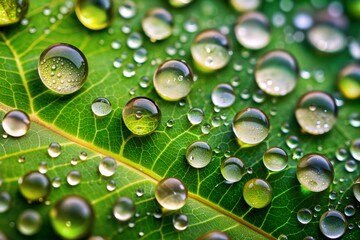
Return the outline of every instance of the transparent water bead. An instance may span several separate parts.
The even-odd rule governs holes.
[[[38,64],[38,72],[41,80],[46,87],[52,91],[59,94],[70,94],[75,92],[79,90],[84,84],[86,80],[88,73],[88,65],[87,61],[85,57],[81,51],[75,47],[68,44],[61,43],[52,45],[45,49],[40,56]]]
[[[269,22],[267,17],[261,13],[257,12],[250,12],[244,14],[239,17],[235,25],[234,30],[237,41],[245,48],[255,50],[263,48],[268,45],[271,39],[271,31]]]
[[[122,113],[122,118],[127,128],[134,134],[138,136],[142,136],[147,135],[155,131],[159,124],[161,119],[161,115],[160,110],[156,103],[150,99],[145,97],[137,97],[130,100],[125,106]]]
[[[259,7],[262,1],[263,0],[230,0],[230,2],[234,9],[240,12],[245,12],[254,10]]]
[[[31,209],[29,209],[22,212],[17,219],[16,224],[18,231],[22,234],[26,236],[30,236],[34,235],[40,231],[42,224],[42,218],[40,214],[35,210]]]
[[[210,162],[212,158],[212,150],[210,146],[207,142],[201,141],[196,141],[189,145],[186,152],[186,157],[187,161],[192,167],[197,168],[203,168],[207,166]]]
[[[29,4],[28,0],[8,0],[6,1],[2,1],[0,5],[0,27],[9,25],[14,24],[18,22],[26,15],[28,8]]]
[[[155,9],[150,9],[143,18],[141,23],[144,32],[150,39],[150,41],[154,42],[156,41],[165,39],[171,36],[173,29],[172,31],[173,23],[173,18],[172,16],[166,9],[162,8],[153,8]]]
[[[21,178],[19,180],[19,190],[20,192],[23,197],[30,201],[41,201],[43,200],[49,195],[51,187],[51,183],[48,177],[47,176],[36,171],[31,171],[26,174]]]
[[[349,64],[344,67],[340,72],[338,78],[338,87],[343,96],[344,96],[349,99],[356,99],[360,98],[360,65],[358,64]]]
[[[137,7],[135,2],[131,0],[126,0],[128,1],[124,1],[120,6],[118,10],[119,13],[122,18],[127,19],[133,18],[136,14],[137,10]]]
[[[355,198],[356,198],[359,203],[360,201],[360,175],[354,183],[353,186],[352,190],[353,188],[353,193]]]
[[[337,107],[334,98],[328,94],[324,92],[318,91],[312,91],[305,94],[299,99],[295,112],[296,119],[303,131],[313,135],[320,135],[325,133],[331,130],[336,121],[337,113]]]
[[[130,198],[126,197],[121,197],[114,203],[113,208],[113,214],[116,219],[120,221],[127,221],[131,219],[134,216],[135,212],[136,211],[134,202]]]
[[[25,135],[28,131],[30,127],[30,119],[28,115],[24,112],[20,110],[11,110],[5,114],[3,119],[2,122],[2,127],[7,134],[13,137],[20,137]]]
[[[236,157],[228,157],[228,158],[222,161],[220,168],[222,176],[223,176],[227,183],[232,183],[240,181],[245,173],[245,165],[242,160]]]
[[[168,0],[170,5],[174,7],[180,8],[178,7],[184,7],[188,5],[194,1],[192,0]]]
[[[117,168],[117,164],[115,160],[111,157],[104,157],[100,162],[98,167],[99,171],[102,176],[109,177],[115,174]]]
[[[271,171],[280,171],[286,168],[286,167],[288,163],[288,156],[286,152],[281,148],[277,147],[273,147],[265,151],[263,158],[263,162],[266,168]]]
[[[66,178],[67,181],[70,186],[75,186],[79,184],[80,184],[82,177],[81,173],[77,170],[71,170],[73,171],[69,171]]]
[[[222,68],[226,66],[230,59],[230,49],[231,51],[229,40],[225,35],[218,31],[213,29],[207,29],[197,34],[192,43],[191,48],[191,54],[195,64],[203,71],[207,72],[211,72]]]
[[[355,206],[351,205],[347,205],[344,209],[344,212],[345,216],[350,217],[354,216],[356,212],[356,210]]]
[[[272,200],[272,189],[270,184],[266,181],[262,179],[256,178],[254,178],[246,182],[243,188],[243,196],[245,201],[250,207],[257,208],[263,208],[267,206]]]
[[[223,83],[222,84],[218,84],[212,91],[211,95],[211,99],[214,105],[220,108],[226,108],[232,106],[232,105],[235,101],[236,97],[233,89],[231,85]]]
[[[162,180],[156,185],[155,193],[155,197],[159,204],[166,209],[171,210],[177,210],[181,208],[185,205],[188,195],[187,189],[183,183],[182,182],[182,181],[176,178],[166,178]]]
[[[188,226],[188,219],[187,215],[183,214],[174,214],[172,220],[174,228],[179,231],[184,231]]]
[[[202,122],[204,115],[204,113],[202,109],[198,108],[192,108],[188,111],[187,115],[188,119],[191,124],[196,125],[200,124]]]
[[[297,83],[299,72],[298,64],[296,60],[292,55],[285,51],[281,50],[273,50],[261,56],[258,60],[256,65],[255,76],[256,81],[259,88],[268,94],[274,96],[283,96],[291,92],[295,87]]]
[[[58,157],[61,153],[61,146],[60,144],[56,142],[53,142],[49,144],[48,148],[47,152],[48,150],[48,155],[53,158],[54,158]]]
[[[80,196],[76,195],[68,195],[57,201],[50,211],[50,221],[53,228],[57,234],[61,237],[65,239],[78,239],[87,237],[90,233],[93,227],[94,223],[95,214],[93,209],[91,205],[87,200]]]
[[[352,140],[350,147],[350,153],[353,158],[358,161],[360,161],[360,138],[359,138]]]
[[[231,238],[225,233],[217,231],[211,231],[209,232],[208,232],[204,234],[197,238],[197,240],[231,240]]]
[[[111,103],[107,98],[99,97],[94,100],[91,105],[91,109],[94,115],[98,117],[103,117],[108,115],[111,113],[112,109]]]
[[[270,123],[265,113],[259,109],[255,108],[246,108],[235,115],[233,122],[233,131],[236,136],[238,143],[243,147],[248,147],[256,145],[260,143],[268,136],[270,128]]]
[[[192,71],[188,64],[182,61],[178,60],[167,60],[158,66],[158,67],[154,73],[153,79],[154,87],[159,96],[168,101],[177,101],[185,97],[190,93],[193,83],[194,83]]]
[[[329,187],[332,182],[334,178],[334,170],[333,166],[329,160],[325,157],[319,154],[312,153],[314,154],[308,154],[302,157],[298,163],[296,172],[297,178],[301,185],[307,189],[313,192],[320,192],[325,190]]]
[[[113,2],[112,0],[77,0],[76,5],[75,12],[80,22],[86,27],[92,30],[101,30],[110,26],[114,17]]]
[[[310,222],[312,219],[313,215],[311,211],[312,210],[310,210],[306,208],[304,208],[300,209],[297,213],[297,217],[298,221],[302,224],[306,224],[310,223]]]
[[[320,229],[324,236],[330,239],[336,239],[340,237],[344,234],[346,229],[347,223],[345,216],[340,212],[335,210],[329,210],[322,215],[319,223]]]
[[[9,193],[7,192],[0,192],[0,213],[3,213],[9,210],[11,206],[11,197]]]

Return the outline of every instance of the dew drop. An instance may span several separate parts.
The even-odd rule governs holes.
[[[110,26],[114,17],[113,8],[113,4],[112,0],[79,0],[76,2],[76,6],[75,10],[77,17],[82,24],[86,27],[92,30],[101,30]]]
[[[55,177],[52,181],[52,187],[55,188],[60,188],[61,186],[61,179],[59,177]]]
[[[350,64],[346,66],[340,71],[338,78],[338,87],[343,96],[349,99],[356,99],[360,98],[360,65],[358,64]]]
[[[70,186],[75,186],[79,184],[80,184],[82,177],[82,176],[80,172],[76,170],[71,170],[73,171],[68,172],[67,177],[66,176],[67,181]]]
[[[350,217],[354,216],[356,212],[356,208],[352,205],[348,205],[344,208],[344,212],[345,216]]]
[[[167,209],[172,210],[177,210],[183,207],[185,204],[188,196],[187,189],[185,186],[179,179],[175,178],[166,178],[162,180],[156,185],[155,194],[156,199],[161,206]]]
[[[120,221],[127,221],[131,219],[134,215],[136,210],[135,209],[135,205],[133,201],[130,198],[126,197],[121,197],[114,203],[113,208],[113,214],[116,219]]]
[[[11,1],[3,2],[0,7],[1,16],[0,17],[0,27],[9,25],[14,24],[18,22],[24,17],[27,12],[29,4],[29,0],[25,0],[21,1]]]
[[[110,114],[112,110],[112,107],[110,102],[107,98],[99,97],[94,100],[91,105],[91,109],[94,115],[98,117],[102,117],[106,116]]]
[[[257,208],[263,208],[267,206],[272,200],[272,189],[270,184],[266,181],[262,179],[256,178],[254,178],[246,182],[243,188],[243,196],[245,201],[250,207]],[[258,197],[261,196],[261,198]]]
[[[204,115],[204,113],[202,109],[198,108],[193,108],[189,110],[187,114],[188,119],[191,124],[196,125],[201,123],[203,119]]]
[[[107,182],[106,189],[110,192],[111,192],[115,190],[116,188],[116,182],[114,180],[110,180]]]
[[[358,161],[360,161],[360,138],[356,138],[358,139],[354,139],[351,143],[350,148],[350,153],[353,158]]]
[[[186,157],[187,161],[190,165],[191,166],[195,168],[203,168],[207,166],[210,162],[212,157],[212,150],[210,146],[207,142],[201,141],[196,141],[189,145],[186,152]]]
[[[12,110],[8,112],[7,112],[4,117],[2,122],[2,126],[5,132],[9,135],[13,137],[20,137],[25,135],[28,131],[30,127],[30,123],[31,123],[28,115],[24,112],[20,110]]]
[[[36,171],[31,171],[26,174],[21,178],[19,180],[19,189],[22,196],[26,199],[30,201],[41,201],[45,199],[48,195],[50,191],[50,187],[51,187],[49,178],[47,176]]]
[[[128,1],[123,2],[120,6],[118,10],[119,13],[122,18],[127,19],[133,18],[136,15],[137,9],[135,2],[127,0]]]
[[[206,233],[201,236],[196,239],[198,240],[231,240],[231,238],[225,233],[217,231],[211,231],[207,233]]]
[[[334,178],[334,170],[333,166],[327,158],[319,154],[308,154],[301,158],[297,166],[297,170],[296,172],[298,180],[302,186],[309,190],[313,192],[320,192],[325,190],[329,187],[332,182]]]
[[[173,24],[173,20],[172,16],[166,9],[162,8],[153,8],[148,11],[144,17],[141,22],[144,33],[149,37],[152,42],[165,39],[171,36],[173,29],[172,31]]]
[[[127,40],[127,46],[131,49],[137,49],[141,47],[143,43],[143,39],[140,33],[136,32],[134,32],[130,34]]]
[[[190,93],[193,83],[194,83],[193,78],[192,70],[185,62],[177,60],[168,60],[159,65],[154,74],[153,79],[154,87],[159,96],[168,101],[177,101],[185,97]]]
[[[297,213],[297,217],[298,221],[302,224],[307,224],[311,221],[313,216],[311,210],[310,210],[306,208],[304,208],[300,209]]]
[[[360,201],[360,175],[354,183],[353,186],[352,190],[353,188],[353,193],[355,198],[356,198],[359,203]]]
[[[219,84],[212,90],[211,97],[212,101],[214,105],[220,108],[226,108],[232,106],[235,101],[236,98],[235,95],[233,88],[228,84],[226,84],[222,83],[224,84]]]
[[[281,148],[277,147],[274,147],[267,150],[266,151],[263,156],[263,162],[266,168],[271,171],[280,171],[286,168],[286,167],[288,163],[288,156],[286,152]]]
[[[242,160],[236,157],[229,157],[223,161],[222,162],[220,167],[221,173],[223,177],[226,181],[228,183],[232,183],[240,181],[243,176],[245,173],[245,165]]]
[[[246,12],[254,10],[260,6],[262,1],[260,0],[230,0],[230,2],[233,8],[239,12]]]
[[[105,157],[100,161],[98,169],[101,175],[105,177],[109,177],[113,175],[115,172],[117,168],[117,164],[115,160],[113,158],[109,157]]]
[[[136,196],[141,197],[144,195],[144,189],[142,188],[138,188],[136,191]]]
[[[183,214],[174,214],[172,220],[174,228],[179,231],[184,231],[188,226],[188,219],[187,215]]]
[[[40,231],[42,224],[42,218],[40,214],[35,210],[31,209],[29,209],[22,212],[17,219],[16,224],[18,231],[22,234],[26,236],[30,236],[34,235]]]
[[[49,144],[48,149],[49,150],[47,150],[50,157],[54,158],[58,157],[61,153],[61,146],[60,144],[56,142],[53,142]]]
[[[322,215],[319,223],[321,232],[325,235],[325,237],[332,239],[335,239],[341,237],[345,232],[347,223],[346,220],[345,216],[340,212],[335,210],[329,210]]]
[[[11,205],[11,197],[9,193],[7,192],[0,192],[0,213],[3,213],[9,210]]]

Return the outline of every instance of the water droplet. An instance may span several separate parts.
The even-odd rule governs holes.
[[[246,108],[235,115],[233,122],[233,132],[235,133],[238,143],[243,147],[248,147],[256,145],[262,142],[268,135],[270,128],[270,123],[265,113],[259,109],[255,108]]]
[[[356,171],[357,167],[357,165],[356,161],[351,159],[351,160],[346,161],[345,166],[345,170],[348,172],[352,172]]]
[[[120,6],[118,10],[119,13],[122,18],[127,19],[133,18],[136,15],[137,9],[135,2],[127,0],[128,1],[123,2]]]
[[[81,51],[75,47],[71,45],[61,43],[50,46],[42,52],[38,62],[38,70],[40,78],[45,86],[49,89],[59,94],[70,94],[75,92],[79,90],[84,84],[86,80],[88,73],[88,65],[87,61],[85,57]],[[55,63],[55,71],[52,67],[54,61]],[[58,77],[58,73],[60,73],[60,77]]]
[[[166,123],[166,125],[168,128],[172,128],[174,126],[175,122],[175,120],[174,119],[169,119]]]
[[[144,189],[142,188],[138,188],[136,191],[136,196],[141,197],[144,195]]]
[[[195,64],[199,67],[202,71],[209,72],[223,68],[230,60],[230,53],[229,55],[230,48],[230,44],[228,38],[223,34],[216,30],[209,29],[199,33],[194,39],[191,48],[191,54]]]
[[[162,8],[153,8],[148,11],[142,20],[142,27],[145,34],[149,37],[152,42],[165,39],[171,36],[173,29],[172,31],[173,24],[173,20],[172,16],[166,9]]]
[[[299,140],[297,136],[290,136],[288,137],[287,137],[286,141],[286,145],[291,149],[293,149],[297,147],[298,147],[299,143]]]
[[[234,28],[235,35],[239,43],[244,47],[248,49],[254,49],[254,50],[263,48],[269,44],[271,38],[270,25],[267,17],[261,13],[257,12],[250,12],[244,14],[239,17],[236,24]]]
[[[80,172],[76,170],[71,170],[73,171],[68,172],[66,179],[67,179],[68,184],[72,186],[76,186],[76,185],[80,184],[82,177],[81,173]]]
[[[230,0],[230,2],[233,8],[239,12],[246,12],[254,10],[260,6],[261,2],[261,0]]]
[[[356,208],[352,205],[347,205],[344,209],[344,213],[347,217],[351,217],[355,215],[356,211]]]
[[[329,187],[333,180],[334,176],[334,170],[333,166],[327,158],[319,154],[308,154],[302,157],[298,164],[296,174],[297,174],[297,178],[301,185],[307,189],[313,192],[320,192],[325,190]]]
[[[137,49],[141,47],[143,43],[143,39],[141,34],[137,32],[134,32],[130,34],[127,40],[127,46],[131,49]]]
[[[199,28],[197,19],[196,19],[192,17],[188,18],[184,21],[184,28],[187,32],[192,33],[198,31],[198,27]]]
[[[76,6],[75,10],[77,17],[82,24],[86,27],[92,30],[100,30],[109,27],[114,17],[113,8],[113,2],[110,0],[79,0],[76,2]]]
[[[257,208],[263,208],[267,206],[271,202],[272,198],[272,189],[270,184],[266,181],[262,179],[256,178],[254,178],[246,182],[243,188],[243,196],[245,201],[250,207]],[[261,198],[258,197],[261,196]]]
[[[53,188],[57,188],[61,187],[61,179],[59,177],[55,177],[52,181],[52,184]]]
[[[73,157],[73,159],[72,157],[70,162],[72,166],[74,166],[78,164],[78,159]]]
[[[308,133],[314,135],[320,135],[325,133],[331,130],[336,121],[337,113],[337,107],[334,98],[328,94],[324,92],[317,91],[313,91],[305,94],[299,99],[295,113],[297,121],[303,130]]]
[[[346,220],[345,216],[340,212],[335,210],[329,210],[322,215],[319,223],[321,232],[328,238],[333,239],[339,238],[340,237],[345,233],[347,223]]]
[[[156,103],[150,99],[143,97],[137,97],[132,99],[127,103],[123,109],[122,116],[124,122],[127,128],[134,134],[138,136],[143,136],[151,133],[155,131],[158,126],[160,122],[161,118],[160,110]],[[136,118],[136,114],[139,110],[142,114],[142,118]]]
[[[244,88],[240,95],[240,97],[244,100],[246,100],[250,98],[250,94],[249,90],[245,88],[245,90]]]
[[[4,117],[2,122],[2,126],[5,132],[9,135],[13,137],[20,137],[25,135],[28,131],[30,127],[30,123],[31,123],[28,115],[24,112],[20,110],[12,110],[8,112],[7,112]]]
[[[83,151],[79,153],[79,158],[82,162],[83,161],[87,160],[87,156],[88,156],[86,152]]]
[[[172,220],[174,228],[179,231],[184,231],[188,226],[188,219],[187,215],[183,214],[174,214]]]
[[[275,96],[283,96],[291,92],[295,87],[297,83],[297,79],[299,74],[298,64],[295,58],[287,52],[282,50],[273,50],[261,56],[257,62],[255,73],[255,76],[257,84],[263,91],[270,95]]]
[[[52,11],[50,7],[49,6],[45,6],[43,9],[43,12],[42,12],[45,16],[49,16],[50,15]]]
[[[196,125],[201,123],[203,119],[204,115],[204,113],[202,109],[198,108],[192,108],[192,110],[191,108],[187,114],[188,119],[191,124]]]
[[[350,147],[350,151],[351,155],[355,160],[360,161],[360,138],[356,138],[358,139],[354,139],[351,143]]]
[[[202,133],[207,135],[208,134],[210,133],[211,128],[210,124],[206,123],[204,123],[201,127],[201,129]]]
[[[156,70],[154,74],[153,79],[154,87],[159,96],[168,101],[176,101],[181,99],[185,97],[190,93],[193,83],[193,76],[191,68],[184,62],[177,60],[169,60],[162,63]]]
[[[83,238],[89,235],[93,227],[94,223],[95,214],[90,203],[81,196],[73,195],[68,195],[59,200],[50,211],[50,221],[52,226],[56,233],[60,235],[63,239],[76,239]]]
[[[24,163],[26,161],[26,157],[23,155],[21,155],[18,159],[18,163]]]
[[[146,49],[144,48],[139,48],[141,49],[137,49],[134,53],[133,58],[136,63],[141,64],[146,62],[147,61],[147,57],[148,53]]]
[[[49,144],[48,149],[49,150],[47,150],[50,157],[54,158],[58,157],[61,153],[61,146],[60,144],[56,142],[53,142]]]
[[[336,159],[340,161],[345,161],[343,160],[347,159],[348,155],[348,153],[346,149],[342,147],[339,147],[336,151],[335,153]]]
[[[188,195],[187,190],[185,186],[179,179],[175,178],[166,178],[162,180],[156,185],[155,194],[156,199],[161,206],[167,209],[172,210],[177,210],[181,208],[185,205],[187,198]]]
[[[130,198],[126,197],[121,197],[114,203],[113,208],[113,214],[116,219],[120,221],[127,221],[131,219],[134,216],[135,212],[135,205],[133,201]]]
[[[100,117],[107,116],[112,111],[112,107],[110,102],[107,98],[99,97],[94,100],[91,105],[91,109],[93,113],[95,116]]]
[[[288,163],[288,157],[286,152],[282,149],[278,147],[274,147],[269,149],[264,153],[263,158],[263,162],[266,168],[271,171],[280,171],[286,168],[286,167]]]
[[[148,77],[146,76],[145,76],[141,78],[139,84],[140,87],[142,88],[146,88],[148,87],[150,82]]]
[[[40,214],[36,211],[31,209],[29,209],[22,212],[17,219],[16,224],[18,231],[22,234],[26,236],[30,236],[34,235],[40,231],[42,224],[42,218]]]
[[[3,213],[9,210],[11,205],[11,197],[9,193],[7,192],[0,192],[0,213]]]
[[[262,90],[258,89],[253,93],[252,98],[255,103],[263,103],[265,101],[265,97],[266,97],[264,92]]]
[[[235,101],[236,98],[235,95],[233,88],[228,84],[219,84],[212,90],[211,97],[212,101],[214,105],[220,108],[226,108],[232,106],[232,105]]]
[[[297,12],[293,20],[293,23],[296,28],[302,30],[307,30],[313,26],[314,21],[310,13],[306,12]]]
[[[109,157],[105,157],[100,161],[99,166],[99,171],[102,176],[108,177],[112,176],[115,172],[117,168],[117,164],[115,160],[113,158]]]
[[[240,181],[243,176],[245,173],[245,165],[242,160],[236,157],[228,157],[228,158],[223,161],[222,161],[220,169],[222,175],[227,182],[228,183],[232,183]]]
[[[300,209],[297,213],[297,218],[300,223],[304,224],[308,224],[312,219],[312,214],[311,210],[310,210],[306,208],[304,208]]]
[[[0,27],[9,25],[14,24],[18,22],[24,17],[27,12],[29,4],[28,0],[25,0],[21,1],[10,1],[4,2],[1,6]]]
[[[47,197],[50,191],[50,187],[51,187],[49,178],[47,176],[36,171],[31,171],[26,174],[21,178],[19,180],[19,190],[23,197],[30,201],[40,201],[44,200],[45,197]]]
[[[177,8],[186,6],[190,4],[193,0],[169,0],[169,4],[174,7],[178,7]]]
[[[360,65],[358,64],[350,64],[346,66],[340,71],[338,78],[338,87],[343,96],[349,99],[356,99],[360,98]]]
[[[189,145],[186,152],[186,158],[191,167],[198,168],[203,168],[207,166],[210,162],[212,157],[212,150],[210,146],[207,142],[201,141],[196,141]]]
[[[354,197],[358,200],[356,201],[360,202],[360,175],[354,183],[353,186],[353,191]]]
[[[110,192],[111,192],[115,190],[116,188],[116,182],[114,180],[110,180],[107,182],[106,189]]]
[[[198,238],[196,239],[199,240],[231,240],[231,238],[225,233],[217,231],[213,231],[206,233],[201,236]]]
[[[119,68],[122,66],[123,62],[124,61],[120,58],[118,57],[114,59],[113,64],[114,68],[118,69]]]
[[[349,122],[351,126],[355,128],[359,128],[360,126],[360,114],[356,112],[354,112],[350,114],[349,118]]]
[[[329,199],[332,200],[336,200],[337,196],[337,192],[335,191],[331,191],[329,194]]]

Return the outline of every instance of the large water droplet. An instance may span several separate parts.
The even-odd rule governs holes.
[[[335,210],[329,210],[322,215],[319,224],[321,232],[328,238],[333,239],[335,239],[341,237],[345,232],[347,223],[346,220],[345,216],[340,212]]]
[[[191,124],[196,125],[201,123],[203,119],[204,115],[204,113],[202,109],[198,108],[193,108],[189,110],[187,114],[188,119]]]
[[[201,168],[205,167],[210,163],[212,156],[212,150],[210,146],[207,142],[201,141],[196,141],[188,146],[186,153],[186,158],[188,162],[192,167],[197,168]]]
[[[91,107],[91,109],[94,114],[95,115],[99,117],[107,116],[112,111],[112,107],[110,101],[106,98],[105,98],[99,97],[101,98],[97,98],[92,102]]]
[[[246,182],[243,188],[243,196],[246,203],[250,206],[254,208],[263,208],[267,206],[272,200],[272,189],[270,184],[266,181],[262,179],[256,178],[255,178]]]
[[[228,38],[223,34],[216,30],[209,29],[199,33],[194,39],[191,46],[191,53],[195,63],[200,69],[206,72],[210,72],[224,67],[228,63],[230,59],[230,53],[229,55],[230,48],[230,44]]]
[[[50,46],[43,51],[39,59],[38,66],[38,70],[40,78],[46,87],[51,90],[59,94],[70,94],[79,90],[84,84],[86,80],[88,73],[88,64],[86,59],[82,52],[78,49],[72,45],[66,44],[61,43]]]
[[[248,49],[254,49],[254,50],[263,48],[269,44],[271,38],[270,25],[267,17],[261,13],[257,12],[251,12],[240,16],[234,28],[235,35],[239,43],[243,46]]]
[[[76,2],[76,6],[75,10],[77,17],[82,24],[86,27],[92,30],[100,30],[110,26],[114,17],[113,8],[113,0],[79,0]]]
[[[219,84],[212,90],[211,97],[212,101],[214,105],[220,108],[225,108],[229,107],[234,103],[236,98],[235,95],[233,88],[228,84]]]
[[[156,103],[150,99],[143,97],[137,97],[132,99],[127,103],[123,109],[122,116],[124,122],[127,128],[133,133],[138,136],[143,136],[151,133],[155,131],[158,126],[160,122],[161,118],[160,110]],[[140,111],[141,113],[141,118],[136,117]]]
[[[314,91],[304,94],[299,100],[295,112],[295,114],[297,121],[303,130],[308,133],[314,135],[320,135],[325,133],[331,130],[336,121],[337,113],[337,107],[334,98],[328,94],[324,92],[318,91]]]
[[[0,4],[0,27],[9,25],[14,24],[18,22],[24,17],[27,12],[29,4],[28,0],[24,0],[20,1],[16,0],[9,0],[7,1],[2,1],[2,4]]]
[[[7,112],[4,117],[2,122],[2,126],[5,132],[9,135],[15,137],[20,137],[25,135],[28,131],[30,127],[30,123],[31,123],[28,115],[24,112],[20,110],[13,110],[8,112]]]
[[[297,168],[296,175],[297,173],[297,178],[301,185],[307,189],[313,192],[320,192],[325,190],[329,187],[333,180],[334,176],[334,170],[333,166],[329,160],[325,157],[319,154],[309,154],[302,157],[299,162]]]
[[[235,115],[233,122],[233,132],[235,133],[238,143],[243,147],[247,147],[256,145],[260,143],[268,136],[270,128],[270,123],[265,113],[260,110],[256,108],[246,108]]]
[[[263,158],[263,162],[266,168],[271,171],[279,171],[284,170],[288,163],[288,156],[286,152],[281,148],[277,147],[274,147],[269,149],[264,153]]]
[[[223,176],[227,183],[232,183],[240,181],[243,176],[245,173],[245,165],[242,160],[236,157],[228,157],[228,158],[223,161],[222,161],[220,169],[221,171],[222,176]]]
[[[190,92],[193,84],[193,76],[191,68],[183,61],[175,60],[168,60],[159,65],[154,74],[153,79],[154,87],[159,96],[168,101],[176,101],[187,96]]]
[[[49,179],[47,176],[36,171],[31,171],[26,174],[20,179],[19,180],[19,190],[23,197],[30,201],[42,201],[49,193],[51,188],[51,184]]]
[[[188,196],[187,189],[185,186],[179,179],[175,178],[166,178],[162,180],[156,185],[155,194],[156,199],[161,206],[167,209],[172,210],[177,210],[183,207],[185,204]]]
[[[60,235],[62,238],[69,239],[77,239],[87,237],[90,233],[93,227],[95,214],[89,202],[82,197],[75,195],[68,195],[56,202],[56,203],[50,212],[50,221],[56,233]]]

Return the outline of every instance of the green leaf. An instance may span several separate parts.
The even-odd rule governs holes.
[[[271,18],[277,13],[283,14],[287,23],[282,27],[272,27],[272,43],[263,50],[251,52],[249,57],[245,57],[244,50],[236,41],[232,29],[238,15],[227,2],[199,0],[182,9],[171,8],[165,1],[137,1],[137,14],[132,20],[124,20],[117,14],[111,28],[101,31],[92,31],[83,27],[72,9],[66,14],[59,14],[66,1],[54,1],[38,0],[31,2],[27,17],[28,25],[17,24],[0,29],[0,103],[1,115],[12,109],[21,109],[29,114],[33,123],[28,134],[18,139],[9,137],[0,140],[0,177],[3,181],[0,190],[9,192],[12,198],[12,207],[7,213],[0,213],[0,229],[11,239],[24,238],[16,231],[15,222],[22,210],[33,207],[42,214],[44,221],[42,230],[34,237],[38,239],[51,238],[54,234],[48,219],[49,210],[57,200],[66,195],[75,193],[84,196],[93,204],[96,212],[96,222],[92,234],[112,239],[136,239],[142,231],[145,239],[193,239],[213,229],[225,232],[234,239],[247,239],[276,238],[284,233],[290,239],[301,239],[310,235],[318,239],[323,237],[319,229],[319,218],[330,206],[342,212],[347,204],[359,205],[352,193],[352,184],[360,172],[360,166],[352,174],[344,170],[345,162],[335,161],[335,152],[338,147],[348,147],[351,140],[359,137],[359,130],[349,125],[349,114],[358,111],[359,101],[344,100],[336,124],[330,133],[315,137],[302,133],[294,118],[294,109],[300,96],[312,89],[336,93],[336,77],[339,70],[352,60],[347,50],[331,56],[321,55],[305,43],[290,43],[285,41],[287,31],[297,10],[310,8],[310,0],[297,3],[292,11],[283,13],[277,1],[271,2],[265,1],[259,10]],[[238,97],[233,106],[218,113],[214,112],[210,97],[212,89],[219,83],[229,83],[232,77],[239,76],[242,83],[234,89],[237,96],[246,88],[252,93],[256,91],[256,83],[249,69],[254,70],[253,60],[273,48],[283,48],[294,54],[302,69],[312,73],[310,79],[300,79],[294,92],[284,97],[274,98],[267,96],[264,102],[260,104]],[[292,151],[285,145],[286,138],[292,135],[299,136],[299,147],[304,153],[319,152],[334,161],[335,181],[328,190],[320,193],[311,193],[303,190],[296,178],[296,160],[289,159],[289,166],[282,172],[270,173],[262,164],[262,155],[267,148],[277,146],[284,148],[291,157]],[[89,77],[81,90],[68,96],[55,95],[42,84],[37,71],[38,59],[42,51],[50,45],[59,42],[69,43],[81,49],[87,58],[89,65]],[[189,33],[184,30],[184,22],[190,17],[195,17],[200,29],[226,27],[229,31],[234,53],[228,66],[212,74],[204,74],[196,69],[190,56],[190,45],[196,33]],[[182,59],[189,63],[198,77],[183,107],[177,102],[167,102],[158,97],[152,85],[142,89],[139,85],[141,77],[146,76],[151,79],[157,65],[168,58]],[[172,225],[172,214],[156,220],[152,215],[159,207],[154,198],[155,184],[165,177],[177,177],[185,183],[189,191],[189,200],[181,211],[189,216],[189,228],[182,232],[177,232]],[[261,108],[270,117],[271,129],[269,137],[261,144],[252,148],[240,149],[231,128],[231,121],[237,112],[249,106]],[[146,96],[156,101],[162,112],[161,124],[155,133],[144,137],[136,137],[127,129],[121,119],[122,108],[128,100],[136,96]],[[60,176],[63,185],[58,189],[52,189],[48,202],[39,204],[28,204],[18,193],[18,179],[30,170],[36,170],[41,162],[46,162],[48,167],[47,175],[52,179]],[[173,14],[175,21],[175,34],[166,40],[153,43],[143,34],[140,22],[146,11],[155,6],[165,7]],[[266,179],[272,185],[274,196],[271,206],[261,209],[250,208],[242,198],[242,188],[245,182],[254,177]],[[187,165],[185,154],[187,146],[197,140],[207,141],[213,148],[218,147],[222,150],[214,156],[213,161],[203,169],[194,169]],[[243,160],[253,173],[245,175],[239,183],[225,184],[220,172],[220,164],[227,151]],[[135,227],[118,223],[112,216],[112,205],[119,196],[128,196],[135,200],[139,216],[134,219]],[[135,64],[133,57],[134,51],[125,46],[128,36],[120,30],[126,24],[130,25],[132,32],[141,32],[144,40],[143,47],[148,50],[148,61],[143,64]],[[193,107],[203,108],[205,115],[203,123],[210,123],[214,116],[227,115],[221,126],[212,128],[209,134],[203,134],[200,126],[192,126],[187,119],[187,111]],[[112,156],[120,163],[116,173],[111,179],[115,180],[117,187],[112,193],[106,190],[108,179],[101,177],[97,170],[99,161],[104,156]],[[112,102],[113,112],[104,118],[96,118],[91,111],[90,104],[96,97],[106,97]],[[311,209],[316,215],[308,225],[301,225],[296,218],[297,211],[305,207]],[[82,181],[79,186],[71,187],[66,182],[66,175],[72,168],[82,172]],[[47,154],[47,147],[52,142],[59,142],[63,148],[61,156],[52,160]],[[82,151],[88,152],[88,160],[80,161],[75,167],[69,162]],[[127,78],[122,74],[129,64],[134,64],[135,77]],[[356,224],[355,229],[345,232],[344,239],[355,239],[358,231]],[[175,56],[168,56],[165,49],[170,46],[180,46]],[[356,37],[360,34],[355,22],[351,22],[350,35]],[[325,82],[315,81],[314,71],[323,71]],[[116,57],[123,57],[123,66],[117,69],[112,66]],[[283,123],[290,123],[290,133],[284,134],[280,129]],[[117,50],[110,48],[113,40],[119,40],[123,46]],[[144,188],[144,197],[137,197],[135,193],[137,188]],[[335,191],[339,194],[334,202],[328,196],[330,191]],[[348,223],[357,224],[357,214],[347,219]],[[47,5],[52,11],[50,16],[45,16],[42,12]],[[176,124],[169,129],[165,123],[172,118]],[[27,161],[21,164],[16,161],[23,154]],[[233,66],[240,63],[243,70],[235,71]],[[321,206],[319,213],[314,210],[315,204]],[[49,22],[52,17],[56,19],[55,23]],[[270,114],[275,109],[276,115]]]

